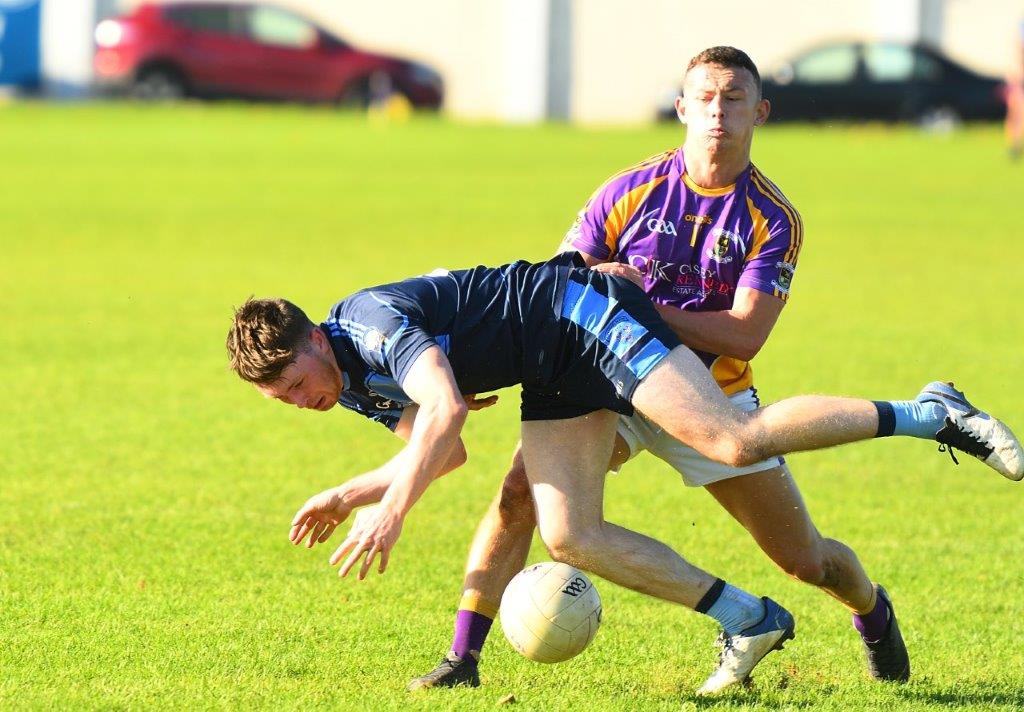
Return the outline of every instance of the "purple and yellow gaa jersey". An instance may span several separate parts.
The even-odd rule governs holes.
[[[683,152],[681,148],[661,153],[609,178],[592,196],[565,237],[564,245],[602,260],[625,262],[638,268],[645,276],[645,289],[654,302],[694,311],[726,310],[732,307],[737,287],[752,288],[787,300],[803,236],[802,218],[777,187],[751,163],[731,187],[704,190],[687,177]],[[727,395],[750,388],[754,381],[749,363],[739,359],[697,351]]]

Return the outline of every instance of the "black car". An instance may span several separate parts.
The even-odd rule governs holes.
[[[940,121],[957,122],[963,120],[999,120],[1006,114],[1002,80],[977,74],[926,45],[889,42],[842,42],[819,46],[779,65],[763,77],[763,93],[772,103],[771,121],[863,120],[935,122]],[[673,110],[660,112],[674,118]]]

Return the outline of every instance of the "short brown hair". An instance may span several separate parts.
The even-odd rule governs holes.
[[[753,76],[759,97],[762,91],[761,79],[757,67],[746,53],[736,48],[728,46],[716,46],[704,50],[691,59],[686,70],[687,75],[695,66],[710,64],[728,68],[746,69]]]
[[[233,324],[228,333],[226,343],[232,369],[245,381],[261,385],[275,382],[300,353],[308,349],[311,330],[316,327],[299,307],[285,299],[249,299],[235,311]]]

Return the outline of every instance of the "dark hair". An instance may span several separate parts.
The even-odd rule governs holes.
[[[315,326],[299,307],[283,299],[249,299],[235,311],[233,324],[228,333],[226,342],[231,367],[243,380],[257,384],[269,384],[278,380],[284,371],[300,353],[309,348],[310,333]]]
[[[760,75],[756,66],[747,54],[741,50],[728,46],[716,46],[704,50],[692,58],[688,64],[686,71],[687,75],[695,66],[710,64],[730,68],[745,69],[753,76],[759,97],[761,94],[762,88]]]

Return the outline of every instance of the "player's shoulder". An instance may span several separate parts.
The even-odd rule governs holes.
[[[678,147],[661,152],[629,166],[606,179],[595,192],[595,196],[601,195],[614,200],[625,195],[631,191],[666,177],[673,170],[679,151]]]
[[[794,228],[802,227],[802,218],[799,211],[778,186],[759,169],[755,165],[751,165],[747,189],[747,196],[756,209],[771,223],[785,222],[789,224]]]

